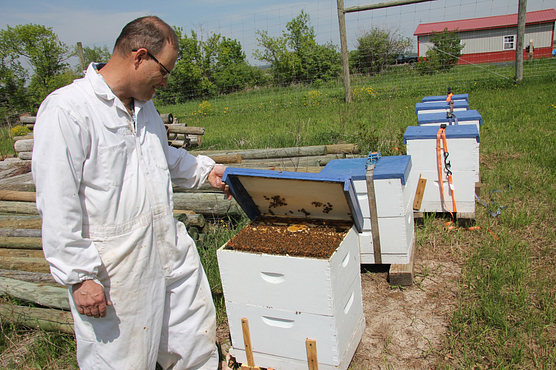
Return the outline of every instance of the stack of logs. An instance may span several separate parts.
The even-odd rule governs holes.
[[[178,123],[178,119],[174,119],[173,114],[169,113],[160,115],[166,127],[169,145],[179,148],[189,149],[201,146],[202,142],[202,137],[205,133],[204,127],[193,127]]]
[[[165,125],[167,132],[169,145],[179,148],[190,149],[198,147],[202,144],[202,137],[205,133],[205,127],[193,127],[178,123],[178,119],[174,119],[173,114],[169,113],[167,114],[159,114]],[[14,146],[19,158],[23,160],[30,160],[33,146],[33,133],[26,134],[28,135],[13,138],[15,142]],[[33,130],[36,118],[33,116],[22,116],[20,119],[20,123],[26,126],[31,130]]]
[[[0,294],[7,294],[19,299],[33,302],[46,308],[21,307],[0,302],[0,316],[5,319],[31,327],[40,327],[44,330],[56,330],[73,334],[71,315],[68,311],[67,289],[57,285],[49,274],[49,266],[43,255],[41,239],[41,220],[36,209],[34,187],[30,167],[32,139],[28,138],[17,139],[15,146],[20,158],[10,158],[0,162]],[[218,163],[233,167],[256,168],[283,171],[318,172],[332,159],[351,157],[359,157],[359,148],[352,144],[341,144],[304,147],[225,151],[193,151],[193,155],[208,155]],[[222,193],[205,184],[198,189],[174,189],[174,199],[175,217],[184,223],[193,239],[202,241],[209,230],[208,219],[219,219],[223,217],[239,217],[243,212],[235,200],[227,200]],[[190,129],[200,129],[168,122],[168,135],[177,134],[192,135]],[[187,140],[174,136],[170,141]],[[29,145],[29,151],[23,150],[23,145]],[[177,142],[176,146],[188,146]],[[29,117],[21,120],[33,120]]]

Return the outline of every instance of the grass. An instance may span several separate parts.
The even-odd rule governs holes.
[[[281,147],[349,142],[361,144],[363,151],[379,150],[385,155],[404,154],[403,133],[408,125],[416,125],[415,105],[423,96],[444,94],[448,85],[456,92],[470,93],[470,106],[482,113],[484,124],[481,130],[481,160],[482,198],[494,212],[502,205],[506,207],[497,217],[491,217],[485,207],[477,204],[476,221],[481,230],[474,232],[461,230],[445,231],[442,219],[428,217],[416,228],[418,251],[432,251],[439,258],[454,260],[463,266],[457,308],[452,314],[445,346],[440,351],[438,369],[526,369],[556,369],[556,228],[556,93],[553,86],[556,81],[555,59],[526,64],[524,81],[517,85],[512,82],[513,68],[490,66],[476,74],[475,67],[461,66],[447,74],[419,77],[409,69],[373,77],[357,77],[353,79],[354,104],[343,104],[343,88],[336,84],[311,88],[292,86],[280,89],[263,88],[204,101],[194,101],[178,106],[156,106],[161,113],[172,113],[182,122],[207,128],[202,149],[227,149]],[[248,221],[243,220],[223,220],[198,247],[211,285],[220,324],[224,318],[223,299],[216,259],[216,250]],[[3,327],[5,335],[19,331]]]

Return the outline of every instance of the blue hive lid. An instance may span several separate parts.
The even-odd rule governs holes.
[[[422,101],[423,102],[444,101],[446,101],[447,97],[447,95],[440,95],[438,96],[428,96],[423,98]],[[452,96],[452,100],[464,100],[468,102],[469,101],[468,94],[455,94],[453,95]]]
[[[456,119],[452,118],[448,118],[446,112],[439,112],[437,113],[432,113],[418,114],[418,124],[437,123],[445,123],[454,124]],[[477,110],[469,110],[465,111],[456,111],[451,114],[457,118],[458,122],[473,121],[478,120],[480,125],[482,125],[482,117]]]
[[[424,139],[432,139],[436,140],[437,134],[439,130],[439,126],[408,126],[404,134],[404,144],[407,144],[407,140]],[[479,132],[476,125],[451,125],[446,127],[446,139],[455,138],[474,138],[479,144],[480,140]]]
[[[380,157],[375,166],[373,173],[373,179],[388,179],[399,178],[404,186],[405,185],[411,169],[411,156],[404,155],[398,156],[386,156]],[[321,170],[320,174],[335,176],[350,176],[354,180],[366,180],[366,166],[367,158],[356,158],[354,159],[342,159],[332,160]]]
[[[416,104],[416,113],[419,113],[419,111],[423,111],[437,109],[449,109],[451,105],[447,102],[443,101],[438,101],[440,102],[417,103]],[[459,100],[461,101],[454,101],[453,104],[454,109],[459,109],[463,108],[465,109],[469,109],[469,105],[467,101],[463,101]]]
[[[363,219],[353,184],[349,176],[332,174],[308,173],[237,168],[227,167],[222,180],[230,187],[230,192],[251,220],[261,216],[296,218],[311,218],[335,220],[348,220],[353,222],[359,231],[362,229]]]

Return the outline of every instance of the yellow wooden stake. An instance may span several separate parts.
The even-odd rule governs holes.
[[[309,370],[318,370],[318,360],[317,355],[316,340],[312,340],[307,338],[306,341],[308,365]]]
[[[423,178],[422,179],[420,174],[413,205],[413,209],[417,211],[421,208],[421,204],[423,197],[426,184],[427,180]]]
[[[241,369],[259,369],[259,367],[256,367],[255,364],[252,350],[250,334],[249,326],[247,318],[242,318],[241,320],[242,324],[243,336],[248,366],[242,365]]]

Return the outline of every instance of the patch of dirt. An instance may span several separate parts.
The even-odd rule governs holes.
[[[444,345],[449,322],[449,316],[456,306],[461,270],[458,264],[452,261],[444,255],[425,250],[421,259],[417,250],[415,265],[415,277],[413,286],[400,288],[390,286],[387,281],[387,272],[363,272],[361,276],[364,311],[366,327],[361,341],[349,367],[350,370],[389,369],[429,369],[436,368]],[[230,343],[227,322],[223,322],[218,328],[217,335],[225,354],[229,350]]]
[[[362,273],[362,289],[366,329],[349,369],[427,369],[436,367],[439,352],[443,346],[448,324],[449,315],[455,307],[461,270],[455,263],[432,260],[424,260],[417,258],[415,265],[416,277],[412,286],[404,288],[393,288],[387,282],[387,273]]]

